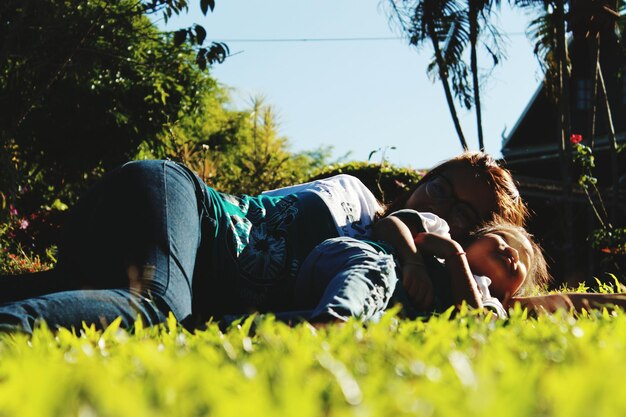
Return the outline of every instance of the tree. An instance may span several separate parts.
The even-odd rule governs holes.
[[[500,35],[498,30],[490,21],[491,14],[495,5],[499,5],[499,0],[467,0],[470,52],[470,65],[472,76],[472,86],[477,127],[478,143],[480,151],[485,151],[482,122],[482,111],[480,97],[480,85],[479,78],[478,59],[477,55],[479,35],[481,34],[481,29],[485,29],[491,41],[491,45],[485,43],[486,50],[491,56],[493,60],[493,66],[497,65],[503,54],[502,50],[499,44]]]
[[[480,73],[478,63],[478,51],[481,44],[496,66],[504,54],[500,44],[500,35],[496,26],[491,23],[491,17],[500,0],[390,0],[391,8],[396,19],[412,45],[419,46],[426,42],[431,42],[434,52],[434,58],[428,69],[431,74],[435,68],[443,87],[457,133],[464,149],[468,148],[459,123],[453,98],[454,95],[466,109],[470,109],[473,105],[475,111],[479,149],[484,150],[484,143],[482,123],[482,112],[480,98]],[[470,65],[466,64],[464,55],[469,47]]]
[[[47,199],[63,194],[71,199],[75,188],[95,177],[102,171],[127,160],[143,141],[154,141],[166,123],[174,121],[198,104],[197,90],[215,81],[195,69],[193,54],[188,46],[176,46],[171,37],[160,33],[146,16],[138,12],[135,0],[104,1],[6,0],[0,4],[0,97],[0,147],[5,158],[3,171],[12,172],[11,179],[15,180],[18,173],[33,186],[37,179],[42,179],[40,194]],[[0,192],[7,196],[15,192],[15,182],[0,180]]]
[[[207,47],[203,46],[206,39],[207,32],[202,25],[196,23],[192,27],[182,28],[174,32],[174,41],[176,45],[180,45],[185,42],[196,49],[196,62],[203,71],[210,65],[223,62],[225,58],[229,55],[229,48],[225,43],[217,42],[213,42]],[[148,15],[162,13],[165,22],[175,14],[188,11],[190,1],[186,0],[141,0],[133,4],[135,13]],[[215,8],[215,0],[199,0],[200,9],[204,15]]]
[[[428,73],[436,72],[442,84],[455,129],[464,151],[468,149],[467,143],[459,121],[453,96],[453,92],[466,107],[471,107],[471,97],[467,84],[467,68],[461,57],[464,47],[467,42],[468,36],[464,22],[466,16],[455,1],[451,0],[389,0],[391,10],[402,31],[409,39],[409,44],[420,48],[425,42],[430,42],[434,52],[434,59],[428,67]]]
[[[190,167],[208,184],[223,192],[256,194],[266,190],[306,181],[314,171],[327,164],[331,148],[322,148],[307,152],[294,153],[289,150],[288,140],[279,134],[279,128],[275,111],[259,97],[252,100],[250,108],[242,111],[230,109],[230,99],[224,90],[219,87],[208,89],[202,93],[201,105],[172,125],[160,137],[157,147],[147,144],[143,146],[139,157],[171,158],[183,162]]]

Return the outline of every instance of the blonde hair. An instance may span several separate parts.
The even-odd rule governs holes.
[[[530,262],[525,280],[513,296],[519,295],[521,293],[528,293],[537,288],[543,288],[550,282],[551,278],[541,246],[535,241],[533,236],[525,228],[502,219],[497,218],[485,224],[481,227],[473,232],[470,237],[469,245],[487,234],[497,234],[506,233],[511,235],[520,240],[524,239],[528,241],[532,249]]]
[[[495,159],[488,154],[481,152],[472,152],[468,151],[444,162],[433,168],[413,187],[389,205],[385,211],[385,215],[404,208],[409,198],[418,187],[444,172],[457,167],[467,167],[474,170],[478,178],[484,179],[493,191],[497,209],[486,221],[493,220],[498,217],[520,227],[524,225],[529,212],[521,197],[511,174],[508,170],[499,165]]]

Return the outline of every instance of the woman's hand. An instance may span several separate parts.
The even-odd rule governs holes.
[[[551,313],[560,310],[573,310],[579,312],[583,310],[588,310],[606,307],[611,308],[618,307],[622,309],[626,309],[626,294],[619,293],[613,294],[587,293],[556,293],[552,294],[524,297],[513,297],[504,305],[508,308],[511,307],[516,303],[520,303],[521,307],[536,312],[546,312]]]
[[[402,284],[415,308],[419,310],[428,310],[432,307],[434,300],[434,290],[432,282],[424,266],[423,262],[415,261],[410,261],[407,263],[402,264]]]

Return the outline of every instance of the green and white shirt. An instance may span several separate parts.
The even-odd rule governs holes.
[[[293,283],[303,261],[316,245],[327,239],[339,236],[366,238],[370,236],[372,224],[380,206],[371,192],[357,178],[346,175],[334,177],[292,187],[267,192],[259,196],[233,196],[208,188],[212,239],[209,279],[211,292],[215,291],[213,298],[218,297],[220,311],[211,313],[217,315],[224,313],[243,312],[254,309],[275,311],[293,308]]]

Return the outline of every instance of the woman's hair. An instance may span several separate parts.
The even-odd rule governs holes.
[[[536,288],[543,288],[550,282],[551,278],[542,249],[529,232],[523,227],[501,219],[496,219],[487,223],[475,231],[471,233],[469,244],[488,234],[494,234],[501,235],[504,233],[511,235],[520,240],[527,240],[530,244],[532,250],[530,262],[525,280],[513,296],[519,295],[521,292],[528,293]]]
[[[385,211],[385,215],[404,208],[409,198],[418,187],[445,171],[458,167],[467,167],[474,170],[478,178],[484,179],[493,190],[497,209],[487,221],[492,220],[497,216],[515,225],[523,226],[529,212],[522,200],[516,185],[509,171],[498,164],[494,158],[484,152],[464,152],[458,156],[448,160],[431,169],[416,185],[390,204]]]

